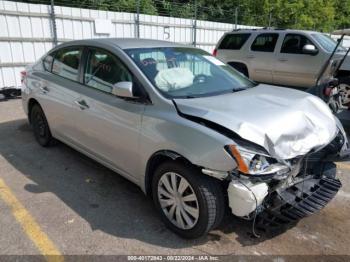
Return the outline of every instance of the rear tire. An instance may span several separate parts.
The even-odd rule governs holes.
[[[225,207],[224,198],[221,185],[218,180],[209,177],[201,173],[193,166],[176,161],[168,161],[161,164],[156,170],[152,182],[152,191],[154,204],[166,226],[174,232],[182,237],[191,239],[200,237],[205,235],[212,229],[220,224],[223,218]]]
[[[50,129],[45,115],[41,107],[37,104],[34,104],[30,112],[30,122],[33,129],[34,134],[35,138],[40,145],[44,147],[47,147],[52,145],[55,143],[55,139],[52,137]]]

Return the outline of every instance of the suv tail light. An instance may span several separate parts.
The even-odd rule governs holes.
[[[27,72],[24,70],[20,72],[21,84],[23,84],[27,75]]]
[[[324,90],[324,95],[328,97],[330,97],[332,93],[332,87],[326,87]]]
[[[214,49],[212,54],[213,56],[217,56],[217,49]]]

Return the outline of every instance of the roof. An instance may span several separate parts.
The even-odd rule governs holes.
[[[92,39],[80,40],[67,42],[65,43],[72,44],[83,44],[87,45],[92,44],[111,44],[116,46],[122,49],[145,48],[164,47],[189,47],[191,46],[171,42],[167,41],[148,39],[136,38],[95,38],[97,39]]]
[[[332,34],[337,35],[341,35],[345,34],[346,35],[350,35],[350,29],[340,29],[342,30],[337,30],[332,33]]]
[[[256,29],[235,29],[232,31],[227,33],[249,32],[262,32],[267,33],[280,32],[297,33],[304,33],[308,34],[315,33],[320,33],[316,31],[306,30],[289,29],[275,28],[258,28]]]

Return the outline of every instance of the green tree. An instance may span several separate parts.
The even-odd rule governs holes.
[[[270,25],[275,27],[316,30],[325,32],[329,32],[338,28],[345,28],[350,27],[350,0],[140,0],[140,12],[146,14],[178,17],[189,18],[194,18],[196,9],[198,19],[230,23],[234,23],[236,19],[235,14],[235,9],[238,8],[238,23],[247,25],[266,26]],[[85,0],[81,1],[77,0],[55,0],[55,5],[62,5],[104,10],[127,12],[136,12],[137,0]],[[26,2],[37,3],[43,3],[42,0],[23,0]],[[48,5],[51,2],[47,0]]]
[[[335,27],[336,29],[340,29],[349,28],[350,26],[350,0],[337,0],[335,4]]]

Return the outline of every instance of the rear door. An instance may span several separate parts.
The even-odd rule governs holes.
[[[324,60],[323,52],[319,52],[317,55],[303,54],[302,49],[307,44],[314,45],[317,49],[317,47],[310,38],[306,35],[294,33],[286,33],[284,37],[282,44],[273,64],[274,66],[273,75],[274,83],[281,85],[290,86],[303,87],[307,88],[315,85],[318,72],[319,72]]]
[[[274,68],[273,65],[275,61],[276,57],[276,52],[275,48],[279,37],[279,33],[261,33],[256,36],[249,49],[246,53],[246,57],[245,58],[248,65],[249,73],[249,77],[255,81],[266,83],[273,83],[273,79],[272,72]]]
[[[58,138],[62,138],[70,140],[74,137],[74,130],[76,126],[74,120],[71,118],[75,109],[74,101],[79,97],[79,92],[76,91],[80,88],[79,77],[80,64],[82,53],[82,47],[67,47],[55,51],[44,58],[43,64],[45,71],[38,71],[33,74],[41,80],[36,83],[39,88],[36,98],[38,98],[40,104],[43,108],[53,135]]]
[[[76,101],[76,107],[79,111],[74,115],[79,131],[77,135],[80,145],[88,154],[101,160],[107,165],[115,169],[133,180],[133,175],[139,158],[138,146],[142,115],[145,105],[145,100],[130,100],[117,97],[111,93],[114,84],[125,81],[132,82],[135,89],[141,88],[138,82],[123,63],[117,56],[106,50],[97,48],[88,48],[84,54],[86,58],[83,75],[83,88],[81,92],[81,96]]]

